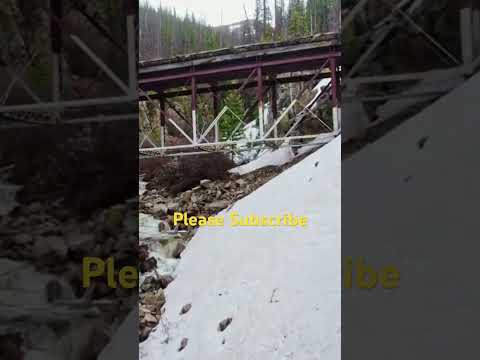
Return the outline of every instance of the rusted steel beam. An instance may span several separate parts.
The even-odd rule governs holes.
[[[213,107],[213,114],[215,120],[218,115],[220,110],[220,101],[217,89],[216,84],[212,84],[211,89],[212,89]],[[215,142],[219,141],[220,134],[219,131],[219,126],[218,121],[215,126],[215,130],[214,137]]]
[[[257,91],[258,109],[259,131],[260,137],[263,137],[264,131],[264,107],[263,94],[264,96],[263,87],[263,76],[262,67],[260,66],[258,67],[257,68]]]
[[[270,97],[270,102],[272,117],[273,121],[274,121],[278,118],[277,99],[277,85],[275,79],[272,79],[273,83],[271,87]],[[278,137],[278,130],[276,126],[274,129],[274,137]]]
[[[339,99],[338,89],[339,89],[338,85],[338,81],[337,66],[336,59],[333,57],[329,59],[330,71],[332,79],[332,106],[334,107],[338,107]]]
[[[337,62],[335,58],[329,59],[331,76],[332,76],[331,84],[332,104],[332,112],[333,130],[337,132],[340,128],[341,119],[340,102],[340,93],[339,78],[337,70]]]
[[[340,52],[330,52],[314,55],[303,55],[290,58],[266,61],[249,61],[248,63],[239,65],[220,65],[207,69],[202,70],[196,69],[188,71],[183,71],[176,74],[166,71],[164,75],[158,76],[150,74],[141,74],[139,82],[141,84],[159,84],[163,82],[165,87],[169,86],[168,82],[175,80],[189,79],[193,76],[197,78],[199,77],[218,76],[221,74],[235,75],[235,71],[239,73],[252,70],[259,67],[270,73],[275,73],[275,67],[298,65],[295,69],[299,69],[300,64],[304,63],[308,63],[312,64],[316,61],[340,56]]]
[[[309,75],[301,75],[285,78],[277,78],[276,82],[280,84],[302,82],[306,82],[310,80],[312,75],[308,74]],[[191,92],[189,89],[185,89],[181,90],[174,90],[163,93],[166,98],[170,98],[184,96],[190,96]],[[219,92],[234,90],[241,88],[242,83],[236,82],[231,84],[216,85],[216,91]],[[197,94],[205,94],[213,92],[212,86],[208,87],[197,87]],[[248,83],[244,86],[244,90],[258,86],[256,80]],[[330,73],[322,73],[316,78],[330,78]],[[264,81],[265,86],[271,86],[273,82],[269,79]],[[159,94],[154,94],[149,96],[150,98],[155,99],[159,98]],[[148,100],[144,97],[141,97],[141,101],[145,101]]]
[[[167,100],[165,96],[165,101],[166,103],[177,115],[178,116],[189,125],[191,125],[189,121],[188,121],[186,116],[181,112],[181,110],[176,107],[175,104]],[[155,99],[155,98],[150,97],[150,98]]]
[[[242,92],[248,84],[253,77],[254,77],[256,73],[256,69],[253,69],[247,79],[243,82],[238,90],[240,92]]]
[[[251,115],[255,108],[257,108],[258,104],[258,99],[256,99],[247,109],[243,114],[243,118],[246,119]],[[270,92],[271,86],[264,88],[264,96],[269,90]]]
[[[179,118],[184,122],[184,126],[182,126],[182,128],[187,134],[187,135],[191,137],[192,135],[191,127],[191,123],[187,118],[176,105],[165,98],[165,102],[168,107],[172,109]],[[165,127],[166,129],[167,127],[167,123]]]
[[[323,62],[321,66],[317,72],[308,80],[306,84],[303,84],[303,85],[299,93],[297,94],[296,99],[300,99],[303,95],[304,93],[307,89],[309,90],[313,85],[314,80],[317,79],[323,69],[328,65],[330,60],[328,59],[324,62]],[[329,73],[331,78],[333,76],[331,70]]]
[[[195,76],[192,76],[191,79],[191,102],[192,122],[193,140],[194,144],[197,143],[197,89],[196,80]]]

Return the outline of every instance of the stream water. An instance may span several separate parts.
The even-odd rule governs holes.
[[[140,275],[140,285],[142,284],[145,278],[149,276],[168,275],[174,276],[175,270],[179,260],[171,257],[173,250],[182,239],[176,232],[160,232],[159,226],[161,221],[151,215],[143,213],[139,213],[139,232],[140,244],[148,244],[149,254],[150,256],[155,258],[157,262],[157,267],[154,271]],[[141,196],[146,190],[146,183],[140,180],[139,185],[139,195]]]

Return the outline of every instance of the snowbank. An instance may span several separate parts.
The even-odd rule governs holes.
[[[326,133],[320,134],[315,138],[312,140],[308,142],[297,150],[297,157],[309,152],[318,147],[331,141],[337,136],[340,134],[340,130],[336,132]],[[343,138],[343,132],[342,134],[342,140]]]
[[[480,92],[480,73],[376,142],[369,145],[343,163],[342,170],[342,196],[349,205],[342,208],[342,245],[354,256],[367,256],[366,261],[395,265],[401,273],[400,287],[393,293],[379,292],[372,296],[360,293],[352,293],[342,299],[345,308],[355,309],[355,322],[363,325],[349,328],[349,346],[343,355],[347,358],[357,357],[364,353],[365,344],[377,344],[369,348],[368,357],[378,359],[407,359],[414,353],[416,358],[432,358],[441,359],[464,358],[477,351],[477,337],[480,314],[477,310],[480,291],[474,284],[478,284],[478,210],[480,175],[478,163]],[[388,335],[379,337],[379,330]],[[366,205],[375,211],[366,211]]]
[[[447,92],[463,83],[464,79],[460,71],[447,69],[449,70],[437,70],[431,71],[426,75],[424,80],[419,81],[416,85],[400,93],[404,98],[390,100],[378,107],[376,112],[377,118],[373,124],[369,119],[363,103],[359,100],[351,99],[342,109],[342,134],[343,142],[346,142],[363,138],[368,128],[391,118],[407,110],[413,106],[421,103],[435,97],[427,94],[434,92]],[[412,94],[424,94],[428,95],[413,97],[408,96]],[[348,97],[347,92],[353,91],[353,89],[347,89],[343,95]]]
[[[268,166],[280,166],[285,164],[293,160],[294,156],[292,149],[289,147],[283,147],[273,151],[269,150],[266,151],[256,159],[244,165],[235,168],[230,170],[229,172],[240,175],[243,175],[258,169]]]
[[[402,93],[402,95],[406,95],[422,93],[448,91],[463,83],[464,79],[461,73],[462,72],[449,70],[436,70],[429,72],[426,78],[413,87]],[[415,97],[413,98],[404,98],[391,100],[379,107],[377,111],[378,121],[382,121],[390,118],[416,104],[422,101]]]
[[[341,139],[337,138],[237,203],[230,211],[237,211],[241,214],[275,215],[287,213],[309,216],[309,225],[304,228],[236,228],[229,227],[200,229],[188,246],[177,269],[177,278],[166,290],[166,309],[159,326],[140,347],[140,355],[142,360],[173,359],[243,360],[247,359],[264,360],[291,359],[302,360],[320,359],[325,360],[340,359],[341,253],[340,234],[340,163]],[[218,330],[219,322],[231,317],[233,322],[222,332]],[[179,316],[180,309],[187,304],[193,305],[188,313]],[[178,351],[183,339],[188,339],[187,345],[182,351]]]

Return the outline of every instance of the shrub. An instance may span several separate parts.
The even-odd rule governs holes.
[[[228,175],[227,171],[235,166],[234,162],[229,159],[227,155],[220,153],[211,153],[207,155],[194,155],[181,157],[175,160],[163,158],[150,159],[141,161],[140,172],[145,174],[144,180],[148,182],[147,189],[155,188],[160,189],[165,188],[173,195],[187,190],[199,184],[203,179],[216,180],[226,178]]]

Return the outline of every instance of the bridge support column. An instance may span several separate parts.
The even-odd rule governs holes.
[[[273,83],[271,89],[271,99],[270,101],[271,109],[273,124],[275,124],[278,117],[277,100],[277,85],[275,77],[273,77]],[[273,131],[274,133],[274,138],[278,138],[278,128],[276,124]]]
[[[341,117],[339,89],[338,79],[337,66],[336,58],[334,57],[329,58],[331,78],[332,88],[332,116],[333,128],[334,132],[339,131],[341,124]]]
[[[197,115],[196,111],[197,103],[197,97],[196,78],[192,76],[191,81],[191,100],[192,122],[192,137],[194,145],[198,144],[197,143]]]
[[[262,68],[258,66],[257,71],[257,95],[258,101],[259,123],[259,132],[260,138],[263,138],[264,134],[264,111],[263,90],[263,79]]]
[[[164,97],[160,97],[160,147],[164,147],[165,146],[166,128],[166,102]]]
[[[215,120],[219,113],[219,101],[217,89],[216,84],[212,84],[213,107],[213,111],[214,118]],[[214,129],[215,133],[214,134],[214,140],[215,142],[219,142],[219,136],[220,138],[219,129],[219,121],[216,122]]]

